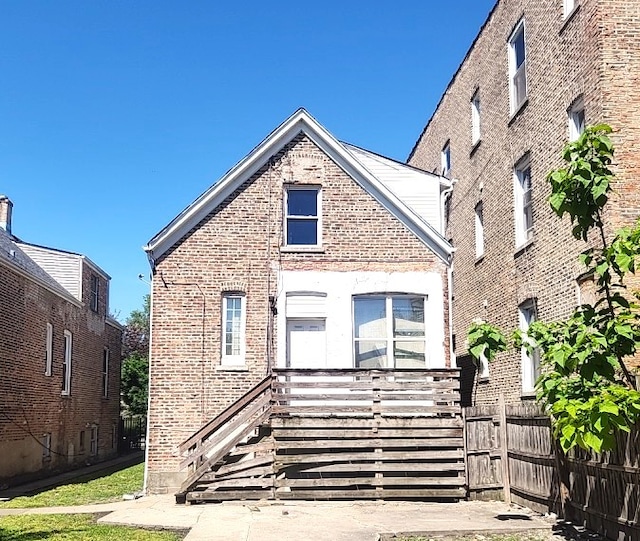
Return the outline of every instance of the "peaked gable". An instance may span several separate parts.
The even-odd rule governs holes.
[[[265,164],[297,136],[303,133],[356,182],[372,196],[389,212],[400,221],[445,263],[450,264],[453,248],[440,233],[401,199],[357,157],[357,154],[338,141],[304,109],[299,109],[269,135],[244,158],[224,175],[221,179],[182,212],[155,236],[149,242],[144,248],[152,263],[174,245],[216,208]],[[416,170],[405,165],[407,169]]]

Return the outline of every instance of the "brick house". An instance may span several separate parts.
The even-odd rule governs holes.
[[[2,369],[0,390],[0,484],[11,484],[108,458],[116,454],[119,411],[120,361],[122,327],[108,315],[109,276],[85,256],[26,243],[11,234],[12,202],[4,196],[0,196],[0,285],[3,302],[0,311],[0,365]]]
[[[442,200],[450,184],[445,178],[419,170],[336,140],[302,108],[291,116],[213,186],[155,236],[145,247],[152,267],[149,439],[147,454],[147,489],[152,492],[175,491],[185,477],[176,448],[182,441],[266,376],[273,367],[313,368],[448,367],[450,346],[448,325],[449,263],[453,249],[442,235]]]
[[[577,138],[585,124],[606,123],[614,128],[617,180],[605,220],[610,231],[635,220],[640,213],[640,92],[640,21],[637,2],[616,0],[498,0],[491,11],[410,154],[409,165],[444,174],[455,182],[447,207],[446,236],[455,247],[452,314],[455,354],[466,375],[467,405],[474,385],[477,403],[493,403],[502,392],[509,403],[531,398],[538,368],[536,359],[522,353],[505,353],[476,377],[465,347],[466,332],[472,319],[479,317],[497,324],[504,329],[525,328],[534,317],[549,320],[565,316],[584,298],[594,293],[593,284],[575,258],[586,246],[572,238],[568,221],[559,222],[546,203],[550,190],[545,179],[547,172],[562,165],[561,152],[567,140]]]

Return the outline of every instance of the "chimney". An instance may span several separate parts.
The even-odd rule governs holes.
[[[8,197],[4,195],[0,195],[0,228],[4,229],[8,234],[11,234],[12,210],[13,208],[13,203]]]

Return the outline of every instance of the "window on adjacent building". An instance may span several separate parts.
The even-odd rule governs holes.
[[[321,191],[319,187],[299,186],[288,186],[285,191],[285,229],[284,236],[286,246],[321,246]]]
[[[99,276],[91,274],[91,279],[90,288],[91,286],[90,295],[90,309],[95,312],[98,312],[99,302]]]
[[[53,356],[53,325],[50,323],[46,323],[46,336],[45,359],[45,376],[52,376]]]
[[[243,365],[245,362],[245,352],[246,296],[241,293],[227,293],[223,295],[222,304],[222,315],[223,319],[222,324],[223,331],[222,342],[222,358],[221,363],[227,365]]]
[[[81,429],[79,436],[79,451],[80,453],[84,453],[85,449],[85,431]]]
[[[403,295],[362,295],[353,297],[354,337],[355,368],[424,368],[426,364],[426,357],[425,300],[425,296]]]
[[[563,14],[564,18],[568,17],[573,11],[575,7],[575,0],[564,0],[563,3]]]
[[[451,165],[451,153],[450,144],[448,141],[443,148],[441,152],[441,175],[447,177],[450,175]]]
[[[66,330],[64,332],[64,355],[62,367],[62,395],[69,395],[71,388],[72,357],[72,333]]]
[[[516,27],[509,40],[509,74],[510,96],[510,109],[512,115],[517,111],[527,98],[526,57],[525,34],[525,27],[524,20],[521,20]]]
[[[523,346],[521,350],[522,376],[522,389],[524,393],[529,393],[534,391],[535,387],[535,383],[540,374],[539,350],[537,348],[532,351]],[[519,328],[525,334],[529,327],[536,319],[536,314],[535,301],[529,300],[519,306]],[[530,345],[534,343],[525,337],[525,340],[529,340]]]
[[[51,433],[44,433],[41,440],[42,451],[42,455],[43,459],[51,459]]]
[[[471,101],[471,108],[472,130],[472,145],[476,143],[480,140],[481,134],[480,127],[480,98],[479,93],[477,90]]]
[[[475,208],[475,248],[476,258],[481,258],[484,254],[484,230],[483,207],[483,203],[479,202]]]
[[[583,99],[581,98],[576,99],[568,110],[569,132],[569,141],[576,141],[584,131],[586,126],[585,123],[585,111]]]
[[[108,348],[103,348],[102,369],[102,396],[106,399],[108,396],[108,391],[109,369],[109,361],[110,353]]]
[[[514,169],[515,220],[515,235],[516,247],[520,247],[532,238],[533,234],[532,182],[531,181],[531,168],[528,157],[519,162]]]
[[[98,427],[96,426],[92,426],[90,430],[90,454],[93,455],[97,455],[98,451]]]

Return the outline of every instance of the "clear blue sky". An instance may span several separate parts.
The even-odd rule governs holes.
[[[298,107],[303,106],[339,139],[404,161],[495,1],[485,0],[436,1],[432,0],[279,2],[245,0],[241,2],[134,0],[48,1],[0,0],[0,192],[14,200],[13,233],[26,241],[84,253],[111,275],[111,310],[122,322],[132,309],[140,307],[148,286],[137,278],[140,273],[148,276],[149,268],[141,246],[255,146]]]

